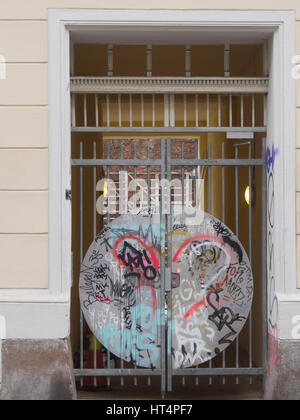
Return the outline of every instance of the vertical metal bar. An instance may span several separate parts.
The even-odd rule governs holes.
[[[107,55],[108,53],[108,59],[107,57],[108,65],[108,77],[112,77],[113,75],[113,44],[108,44]]]
[[[244,127],[244,95],[242,95],[240,96],[241,106],[241,127]]]
[[[71,96],[71,115],[72,127],[76,127],[76,104],[75,99],[76,97],[74,92]]]
[[[233,116],[232,101],[232,95],[229,95],[229,127],[232,127],[233,121]]]
[[[99,98],[98,94],[95,94],[95,121],[96,127],[99,127]]]
[[[152,126],[155,127],[156,123],[155,108],[155,94],[152,94]]]
[[[136,159],[137,155],[137,151],[136,146],[137,146],[136,142],[133,143],[134,159]],[[134,199],[135,207],[136,209],[137,201],[137,197],[136,193],[137,187],[135,183]],[[138,166],[134,165],[134,181],[136,181],[137,177],[137,167]]]
[[[150,171],[151,169],[149,165],[147,167],[147,181],[148,191],[147,195],[148,205],[148,211],[150,215],[151,213],[151,175]],[[147,148],[147,158],[149,161],[150,157],[150,144],[148,139]]]
[[[239,189],[238,191],[239,185],[239,170],[238,166],[235,166],[235,233],[238,238],[239,234]],[[240,367],[239,366],[239,336],[237,336],[236,339],[236,368]],[[236,143],[235,148],[235,159],[238,159],[238,146]],[[236,378],[236,384],[239,384],[239,379],[237,375]]]
[[[144,127],[144,94],[141,94],[141,126]]]
[[[264,113],[264,117],[263,115],[264,120],[263,122],[264,126],[267,126],[267,120],[268,116],[267,111],[268,113],[267,106],[267,94],[264,94],[263,97]]]
[[[187,127],[187,95],[185,94],[183,95],[184,103],[184,127]]]
[[[147,46],[147,77],[152,77],[152,46],[153,45],[149,44]]]
[[[197,128],[199,125],[199,109],[198,94],[195,94],[195,122]]]
[[[184,207],[185,203],[185,188],[184,175],[185,169],[183,165],[181,168],[181,174],[182,192],[182,207]],[[186,142],[182,141],[181,146],[181,158],[184,159],[185,155],[185,143]]]
[[[124,158],[124,144],[122,139],[120,142],[120,159],[123,160]],[[121,375],[120,382],[121,387],[124,387],[124,377],[122,376]],[[124,361],[121,357],[121,361],[120,364],[122,370],[124,367]],[[121,171],[123,171],[123,166],[120,167]],[[121,315],[121,312],[120,313]],[[120,324],[121,326],[121,323]]]
[[[224,44],[224,77],[230,77],[230,45],[231,44],[228,43]]]
[[[208,170],[208,212],[211,216],[212,212],[212,169],[211,165],[209,165]],[[208,144],[208,159],[211,159],[212,155],[212,146],[210,142]],[[212,385],[212,376],[209,376],[209,385]],[[212,369],[212,360],[210,360],[209,363],[209,368]]]
[[[252,94],[252,127],[255,127],[256,122],[255,119],[255,94]]]
[[[249,258],[250,266],[252,266],[252,201],[253,197],[252,190],[252,168],[250,165],[248,170],[249,186],[249,206],[248,210],[249,228],[249,241],[248,254]],[[252,316],[252,307],[249,314],[249,368],[253,368],[253,356],[252,335],[253,330],[252,323],[253,321]],[[252,159],[252,145],[250,141],[249,144],[249,159]],[[252,378],[250,375],[249,382],[251,386],[252,383]]]
[[[206,97],[207,99],[207,105],[206,103],[207,107],[207,127],[210,127],[210,96],[208,93]]]
[[[221,120],[222,116],[221,115],[221,95],[218,95],[218,126],[221,127]]]
[[[87,94],[84,94],[83,99],[84,97],[84,127],[87,127]]]
[[[80,207],[79,211],[80,215],[79,227],[80,235],[80,245],[79,243],[80,248],[79,252],[80,254],[79,259],[80,257],[80,264],[82,264],[83,258],[83,168],[81,165],[79,171],[80,171],[79,175],[80,179],[79,184]],[[84,335],[83,327],[84,323],[83,314],[82,310],[80,308],[80,368],[82,371],[83,367],[83,333]],[[83,143],[81,140],[80,145],[80,153],[79,158],[83,160]],[[83,377],[81,377],[80,380],[81,388],[83,385]]]
[[[184,177],[185,169],[183,165],[181,168],[181,176],[182,194],[182,214],[184,214],[185,196],[185,181]],[[185,143],[184,139],[181,143],[181,158],[184,159],[185,157]],[[185,378],[183,375],[182,377],[182,384],[183,386],[185,382]]]
[[[110,146],[109,139],[107,143],[106,158],[109,159],[110,157]],[[107,368],[110,368],[110,360],[111,362],[110,356],[110,352],[111,351],[107,350]],[[107,166],[107,178],[109,181],[110,173],[110,168],[111,167]],[[111,381],[110,377],[107,377],[107,386],[110,387],[111,385]],[[107,216],[107,224],[111,223],[110,222],[110,214],[108,211]],[[109,194],[109,191],[108,192]]]
[[[201,206],[200,199],[201,195],[200,194],[199,187],[200,183],[198,182],[199,178],[199,173],[198,166],[195,166],[194,171],[195,171],[194,176],[195,177],[194,194],[195,205],[198,210]],[[195,142],[195,159],[199,159],[199,141],[198,138]]]
[[[174,98],[174,94],[170,94],[170,127],[175,127],[175,109]]]
[[[164,127],[169,127],[169,96],[168,94],[164,94]]]
[[[161,233],[162,243],[161,247],[163,251],[160,256],[161,278],[160,301],[160,305],[161,345],[161,393],[163,398],[165,397],[166,389],[166,357],[165,334],[165,225],[165,217],[163,213],[162,204],[162,198],[160,201],[160,219]],[[166,162],[165,151],[165,139],[161,139],[161,180],[165,179],[165,166]],[[161,190],[161,195],[165,193],[162,188]]]
[[[226,220],[225,209],[225,168],[226,167],[222,166],[222,221],[225,225]],[[226,368],[226,350],[224,350],[222,354],[222,368]],[[225,157],[225,144],[226,143],[222,142],[222,158],[224,161]],[[222,384],[225,385],[226,383],[226,376],[223,376],[222,380]]]
[[[121,100],[121,94],[118,94],[118,119],[118,123],[119,127],[122,127],[122,112],[121,105],[122,107]]]
[[[202,197],[202,195],[199,190],[199,185],[201,189],[202,188],[203,188],[202,184],[198,183],[199,175],[199,167],[197,166],[195,166],[195,190],[194,194],[195,198],[195,205],[197,209],[200,209],[202,205],[204,209],[204,207],[203,203],[200,202],[200,197]],[[199,153],[199,139],[197,139],[195,145],[195,159],[199,159],[200,158]],[[199,384],[199,378],[197,375],[195,378],[195,385],[198,386]]]
[[[173,383],[172,378],[173,378],[172,359],[172,351],[171,353],[172,345],[172,331],[171,327],[172,323],[172,313],[171,309],[172,291],[167,291],[167,303],[168,301],[167,314],[168,323],[167,327],[168,329],[167,342],[167,365],[168,381],[167,379],[168,387],[168,392],[171,392]],[[169,234],[167,237],[167,254],[168,260],[167,264],[169,269],[168,274],[172,271],[172,238]],[[171,139],[167,138],[167,179],[170,184],[172,175],[171,172],[172,169],[169,162],[169,159],[171,155]],[[171,232],[172,228],[172,218],[173,214],[172,203],[172,196],[171,199],[171,204],[170,208],[171,212],[167,216],[167,233]]]
[[[267,333],[267,275],[267,262],[266,264],[267,256],[267,176],[266,163],[262,167],[262,177],[261,182],[262,198],[261,196],[262,204],[262,264],[262,327],[263,331],[262,338],[262,357],[263,367],[266,368],[267,364],[267,342],[268,338]],[[264,157],[266,152],[266,140],[264,137],[262,140],[262,157]],[[264,383],[265,381],[265,375],[264,377]]]
[[[111,126],[110,125],[110,98],[109,94],[106,94],[106,107],[107,123],[107,127]]]
[[[212,169],[211,165],[209,165],[208,170],[208,211],[210,215],[212,211],[212,199],[211,195],[212,191],[212,184],[211,175]],[[208,159],[210,160],[212,156],[212,146],[210,142],[208,144]]]
[[[136,159],[137,155],[137,151],[136,147],[137,145],[135,141],[134,140],[133,147],[133,151],[134,159]],[[137,204],[136,189],[136,183],[135,185],[134,199],[134,203],[135,209]],[[134,169],[134,181],[136,181],[137,177],[137,168],[135,164]],[[137,376],[134,376],[134,386],[136,386],[138,385]],[[134,367],[136,371],[137,368],[136,364],[136,362]],[[135,357],[135,360],[137,360],[137,357]],[[134,318],[137,319],[137,317]]]
[[[97,238],[96,237],[97,232],[96,223],[96,167],[93,167],[93,239]],[[98,368],[97,367],[97,340],[94,334],[93,339],[94,346],[93,355],[93,359],[94,369]],[[96,147],[96,143],[94,140],[93,145],[93,159],[96,159],[97,155]],[[97,385],[97,377],[94,377],[94,387],[98,386]]]
[[[185,76],[187,77],[191,77],[191,48],[190,44],[187,44],[185,48]]]
[[[133,123],[132,118],[132,94],[129,94],[129,125],[131,128]]]

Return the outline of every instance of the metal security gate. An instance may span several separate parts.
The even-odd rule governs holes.
[[[99,217],[96,212],[97,191],[97,182],[101,172],[107,179],[115,177],[118,169],[128,173],[133,179],[142,178],[150,190],[151,179],[157,178],[171,180],[176,178],[182,181],[182,189],[179,199],[185,200],[185,186],[186,172],[193,181],[199,178],[203,179],[207,189],[204,198],[206,210],[209,214],[216,212],[223,223],[231,212],[234,216],[230,224],[238,237],[241,226],[247,224],[247,250],[250,261],[260,261],[254,271],[256,287],[259,291],[258,302],[254,302],[256,315],[255,326],[251,311],[246,329],[248,337],[243,339],[242,346],[238,336],[228,349],[209,362],[188,368],[175,368],[172,353],[172,335],[169,330],[172,320],[171,303],[173,290],[170,275],[173,271],[172,262],[172,245],[169,234],[172,229],[172,214],[163,214],[161,198],[163,193],[161,188],[158,195],[160,208],[160,227],[163,232],[162,236],[165,240],[160,257],[160,283],[158,289],[157,309],[159,316],[160,342],[159,367],[141,368],[116,357],[110,352],[103,348],[104,365],[101,369],[97,364],[97,343],[94,337],[94,349],[93,368],[85,368],[84,357],[84,319],[82,311],[80,315],[80,344],[78,364],[74,374],[80,378],[82,386],[85,377],[90,376],[94,377],[94,385],[97,386],[97,377],[107,377],[107,385],[112,387],[116,385],[115,378],[119,378],[119,385],[124,386],[124,378],[132,377],[134,386],[140,384],[141,377],[147,378],[146,385],[151,386],[151,378],[160,377],[162,395],[171,390],[174,379],[180,378],[183,385],[192,378],[195,386],[201,384],[204,378],[210,384],[220,381],[224,385],[229,383],[232,377],[237,384],[245,378],[251,383],[255,377],[262,377],[265,372],[266,348],[266,299],[265,246],[265,209],[264,142],[262,136],[253,141],[231,141],[227,155],[233,153],[232,157],[224,157],[229,140],[221,141],[214,150],[212,143],[205,141],[205,151],[201,140],[155,139],[104,141],[105,147],[97,154],[97,143],[93,139],[88,146],[80,140],[76,158],[72,159],[73,172],[79,184],[79,190],[77,195],[73,193],[73,205],[79,209],[79,261],[83,261],[86,250],[99,231],[119,215]],[[247,220],[241,219],[239,202],[241,197],[240,188],[241,177],[246,178],[250,191],[256,191],[256,202],[252,198],[247,209]],[[194,183],[191,199],[197,203],[197,190]],[[86,239],[86,224],[90,225],[90,238]],[[253,239],[254,223],[260,224]],[[85,191],[87,178],[89,183],[89,194]],[[176,188],[170,201],[175,202]],[[86,210],[87,200],[92,201]],[[254,357],[254,351],[261,354]],[[253,223],[253,213],[256,219]]]
[[[180,386],[251,384],[264,378],[266,367],[267,339],[266,307],[266,214],[265,155],[267,78],[192,78],[189,73],[185,78],[132,78],[112,77],[71,77],[72,131],[72,180],[73,260],[74,282],[72,294],[73,312],[72,327],[76,352],[75,363],[75,375],[81,388],[87,384],[95,388],[104,383],[110,389],[125,389],[129,382],[133,387],[153,387],[159,384],[162,396]],[[184,207],[187,203],[211,216],[209,220],[216,236],[226,237],[227,226],[247,252],[254,279],[254,294],[252,308],[247,317],[232,317],[232,310],[221,310],[216,304],[223,298],[247,303],[241,296],[253,292],[252,286],[242,290],[236,286],[242,283],[243,273],[237,277],[230,290],[231,296],[218,295],[223,285],[209,291],[210,313],[209,320],[217,333],[225,333],[213,347],[207,360],[195,358],[197,351],[192,335],[181,333],[174,324],[178,317],[197,317],[203,308],[194,300],[190,310],[184,311],[178,299],[178,285],[186,280],[180,277],[175,246],[189,231],[182,219],[174,220],[174,206]],[[126,348],[136,339],[141,313],[135,313],[127,302],[119,312],[118,326],[100,346],[84,318],[93,318],[91,296],[105,304],[121,305],[120,288],[112,286],[113,296],[91,289],[90,274],[85,262],[97,261],[97,279],[109,283],[116,265],[97,257],[97,249],[92,246],[94,240],[101,239],[101,251],[109,242],[108,227],[124,215],[124,182],[133,185],[125,204],[131,212],[141,202],[140,217],[157,211],[156,230],[149,224],[147,229],[143,226],[143,243],[151,234],[159,251],[155,268],[157,284],[150,289],[155,306],[153,343],[157,348],[156,359],[152,356],[148,364],[144,361],[146,352],[128,356]],[[79,306],[78,281],[87,273],[85,286],[88,297],[83,311]],[[100,215],[98,211],[101,196],[110,203],[108,214]],[[124,226],[114,225],[114,239],[118,244],[123,234]],[[136,292],[135,307],[140,307],[148,291],[144,294]],[[153,255],[148,248],[141,258],[148,263]],[[126,225],[132,235],[142,234],[137,229]],[[229,248],[235,240],[230,237],[224,240]],[[183,340],[191,341],[190,355]],[[193,290],[185,288],[187,302]],[[233,266],[227,266],[227,273],[233,270]],[[209,278],[209,269],[203,262],[205,269]],[[142,290],[138,281],[135,290]],[[116,337],[124,344],[118,346]],[[165,199],[165,192],[169,193],[169,199]],[[242,251],[237,251],[242,261]]]

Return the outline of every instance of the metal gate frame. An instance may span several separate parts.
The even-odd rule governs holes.
[[[224,168],[230,166],[235,168],[235,189],[237,194],[238,178],[238,168],[244,166],[249,167],[249,181],[251,190],[251,168],[257,166],[262,168],[262,198],[262,308],[263,312],[262,327],[262,354],[263,362],[261,367],[252,367],[252,351],[249,352],[249,368],[243,368],[239,367],[238,351],[235,368],[226,368],[224,356],[222,368],[212,368],[211,361],[209,368],[172,369],[171,341],[168,332],[168,325],[173,316],[169,307],[167,323],[164,316],[164,308],[161,308],[161,335],[162,339],[161,352],[161,368],[152,370],[143,368],[125,369],[121,359],[121,369],[110,369],[110,356],[108,352],[108,368],[100,369],[84,369],[83,360],[83,316],[81,311],[80,320],[81,331],[80,356],[80,369],[74,369],[75,376],[82,378],[86,376],[107,376],[110,385],[110,377],[121,377],[121,385],[124,385],[124,377],[128,376],[133,377],[136,385],[138,376],[148,376],[148,385],[152,384],[150,377],[161,376],[161,393],[164,398],[167,391],[171,393],[173,377],[178,376],[184,377],[189,376],[198,377],[208,376],[211,384],[213,376],[222,376],[224,385],[226,376],[235,376],[237,385],[239,381],[239,376],[249,376],[251,384],[253,375],[265,377],[266,369],[267,337],[267,328],[266,273],[266,163],[264,158],[265,154],[265,138],[262,142],[261,159],[253,159],[251,153],[251,147],[249,143],[249,159],[239,159],[237,145],[234,159],[225,159],[223,143],[222,159],[212,159],[210,146],[207,159],[199,159],[197,155],[194,159],[184,159],[184,150],[181,158],[171,159],[171,139],[161,138],[161,159],[150,159],[149,150],[147,159],[124,159],[121,150],[121,159],[111,159],[109,149],[105,159],[97,159],[94,152],[94,159],[83,159],[83,142],[80,143],[80,159],[72,159],[72,166],[80,167],[80,259],[83,260],[83,246],[82,242],[83,222],[82,196],[83,192],[83,167],[89,166],[94,168],[94,175],[97,166],[131,166],[136,167],[142,165],[147,167],[148,174],[151,166],[160,166],[160,177],[171,181],[171,170],[172,166],[180,167],[189,166],[199,167],[204,166],[208,167],[209,208],[207,212],[211,213],[211,193],[212,189],[211,176],[212,167],[221,167],[223,176],[222,187],[222,211],[224,216],[225,203],[224,188]],[[165,259],[162,255],[160,259],[161,285],[161,302],[165,302],[165,296],[171,296],[171,289],[166,278],[166,268],[171,269],[171,244],[168,239],[168,262],[166,267]],[[161,227],[166,225],[169,232],[171,225],[171,215],[166,216],[166,223],[162,221],[163,214],[161,210]],[[249,223],[251,227],[252,208],[249,204]],[[238,213],[237,211],[236,225],[238,234]],[[250,329],[252,329],[252,315],[250,315]],[[96,346],[94,346],[95,361],[96,359]],[[236,342],[237,350],[239,345],[237,336]],[[253,241],[251,233],[248,241]],[[253,255],[249,255],[250,262]],[[167,345],[163,344],[167,338]]]
[[[184,159],[184,151],[182,151],[182,156],[178,159],[169,158],[171,155],[171,139],[167,139],[167,180],[171,181],[171,170],[172,166],[193,166],[197,167],[208,166],[208,213],[211,214],[212,205],[211,200],[212,185],[211,180],[211,173],[212,167],[222,167],[222,222],[225,222],[225,173],[224,168],[230,166],[235,168],[235,188],[236,218],[235,235],[239,236],[239,215],[237,203],[238,191],[238,168],[245,166],[249,168],[249,182],[250,192],[252,189],[252,177],[251,168],[257,166],[262,168],[261,180],[262,226],[262,317],[262,367],[253,367],[252,352],[252,310],[249,316],[249,368],[241,368],[239,365],[239,336],[235,338],[236,350],[236,368],[226,368],[225,356],[226,350],[222,352],[222,368],[212,368],[212,361],[209,362],[209,368],[172,369],[171,339],[168,341],[167,386],[167,391],[172,392],[172,381],[174,376],[195,376],[197,381],[199,376],[208,376],[211,385],[213,376],[222,376],[224,385],[226,380],[226,376],[235,376],[237,385],[239,382],[239,376],[249,376],[249,383],[252,384],[252,376],[262,376],[265,381],[267,361],[267,294],[266,296],[267,284],[266,251],[266,226],[267,214],[266,205],[267,187],[266,183],[267,179],[265,155],[266,139],[263,137],[262,142],[261,159],[256,159],[252,158],[251,142],[245,143],[235,144],[235,159],[225,159],[224,154],[224,142],[222,145],[222,159],[211,159],[212,151],[209,143],[208,159]],[[252,205],[250,199],[249,208],[249,257],[250,265],[252,262]],[[238,147],[249,143],[249,155],[248,159],[239,159]],[[171,239],[168,242],[168,267],[170,267],[172,273],[172,258]],[[171,226],[172,214],[167,215],[168,232],[171,232]],[[168,307],[168,325],[171,325],[172,315],[172,311]],[[169,290],[165,292],[171,297],[172,291]]]

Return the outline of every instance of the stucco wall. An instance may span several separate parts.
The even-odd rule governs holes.
[[[48,130],[47,29],[47,8],[77,9],[99,8],[108,9],[161,9],[163,4],[163,9],[207,9],[208,2],[196,0],[166,0],[162,3],[158,0],[113,0],[109,1],[89,0],[1,0],[0,5],[0,55],[4,56],[7,62],[7,80],[0,80],[0,203],[0,288],[48,288]],[[296,10],[297,26],[297,47],[295,53],[300,55],[300,0],[253,0],[249,1],[227,0],[210,0],[209,9],[264,10]],[[297,164],[297,235],[299,268],[298,273],[298,286],[300,287],[300,126],[300,80],[297,84],[297,148],[296,152]]]

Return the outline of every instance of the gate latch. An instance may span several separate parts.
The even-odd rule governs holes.
[[[174,273],[173,271],[172,273],[170,268],[166,268],[165,271],[165,291],[167,292],[171,292],[171,290],[179,287],[180,285],[180,273]]]
[[[67,201],[71,201],[72,199],[72,191],[70,190],[66,190],[65,193],[65,198]]]

